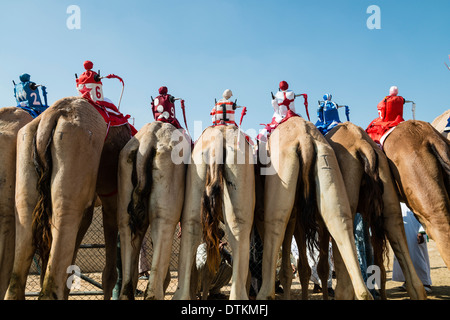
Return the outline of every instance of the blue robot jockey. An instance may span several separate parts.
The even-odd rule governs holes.
[[[338,108],[345,107],[345,112],[348,122],[349,120],[349,107],[345,106],[339,105],[332,101],[332,94],[325,94],[323,97],[324,101],[319,101],[319,106],[317,111],[318,119],[315,125],[323,135],[324,135],[333,128],[341,122],[339,117]]]
[[[14,95],[17,102],[17,107],[23,108],[25,110],[34,118],[35,118],[44,111],[48,108],[47,99],[47,94],[46,87],[42,85],[38,85],[30,80],[30,75],[26,73],[19,76],[21,83],[16,84],[13,79],[14,89]],[[42,103],[38,88],[41,87],[42,93],[44,99],[44,103]]]

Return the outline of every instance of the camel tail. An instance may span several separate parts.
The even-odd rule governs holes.
[[[384,218],[383,214],[384,206],[383,198],[384,186],[379,174],[379,156],[370,144],[366,143],[359,148],[357,155],[364,169],[362,178],[359,198],[360,199],[358,206],[358,212],[362,215],[367,234],[369,234],[369,227],[372,235],[371,240],[375,263],[383,268],[383,263],[385,256],[387,259],[387,244],[386,235],[384,227]]]
[[[43,145],[39,148],[37,141],[37,134],[35,133],[33,140],[33,160],[38,179],[37,186],[38,196],[38,200],[33,212],[32,231],[33,229],[33,240],[37,253],[44,261],[48,259],[52,240],[51,229],[52,206],[51,197],[51,186],[52,164],[51,146],[56,125],[56,123],[52,126],[51,134],[46,136]]]
[[[316,234],[319,230],[319,226],[317,220],[319,216],[319,210],[317,202],[315,179],[315,167],[317,160],[317,153],[312,150],[314,150],[314,146],[310,140],[306,148],[304,146],[297,151],[300,163],[299,177],[297,181],[297,194],[296,198],[297,214],[298,218],[296,219],[298,226],[304,233],[304,238],[311,254],[315,251],[319,249],[318,242]]]
[[[129,215],[129,225],[134,239],[139,232],[146,232],[143,229],[144,222],[147,214],[149,197],[152,187],[152,178],[153,160],[156,154],[156,148],[150,148],[148,152],[143,155],[143,165],[139,167],[137,166],[138,148],[132,150],[129,156],[133,166],[131,179],[133,187],[131,198],[127,208],[127,211]]]
[[[439,133],[438,136],[440,138],[434,139],[430,139],[429,143],[429,147],[431,151],[431,153],[435,156],[439,163],[441,167],[444,181],[447,192],[450,192],[450,142],[443,137]]]
[[[219,266],[220,260],[219,246],[220,236],[220,232],[219,223],[223,216],[223,195],[224,187],[223,182],[224,168],[224,164],[217,164],[215,163],[208,166],[206,172],[205,190],[202,196],[201,209],[201,219],[203,234],[203,240],[206,244],[207,250],[207,264],[209,271],[215,273]]]

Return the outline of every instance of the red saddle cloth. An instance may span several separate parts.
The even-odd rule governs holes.
[[[114,127],[121,126],[127,124],[129,124],[131,131],[133,137],[137,132],[134,126],[127,122],[131,115],[125,116],[119,111],[115,105],[109,102],[105,101],[98,101],[94,102],[90,97],[89,93],[81,95],[82,97],[89,101],[92,106],[97,110],[104,119],[108,126],[108,133],[110,127]]]
[[[289,109],[286,115],[279,123],[274,120],[276,119],[272,119],[272,122],[266,125],[265,128],[267,131],[268,135],[270,135],[279,125],[283,123],[289,119],[293,117],[299,117],[299,115]]]

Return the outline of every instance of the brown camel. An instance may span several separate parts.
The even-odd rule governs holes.
[[[21,129],[18,134],[17,154],[16,197],[16,253],[11,281],[6,295],[6,299],[24,299],[26,279],[33,255],[36,250],[43,260],[40,299],[64,299],[68,297],[69,289],[67,268],[74,263],[78,247],[91,221],[95,199],[97,193],[102,203],[106,253],[106,261],[102,279],[105,300],[110,299],[117,276],[116,269],[117,223],[117,173],[119,152],[131,137],[131,131],[128,125],[110,128],[107,135],[107,126],[103,118],[87,100],[79,97],[69,97],[58,100],[40,116]]]
[[[184,199],[186,164],[172,157],[180,157],[179,150],[190,151],[190,142],[184,137],[182,133],[171,124],[155,121],[143,127],[127,144],[120,153],[119,166],[119,182],[118,215],[121,248],[123,275],[121,299],[133,299],[138,277],[137,270],[141,245],[147,229],[150,224],[153,248],[153,256],[148,285],[145,294],[145,299],[164,299],[164,279],[168,270],[174,233],[177,224],[180,220]],[[185,144],[180,148],[179,143]],[[180,137],[184,138],[179,142]]]
[[[414,213],[426,230],[427,234],[435,241],[438,249],[446,265],[450,269],[450,224],[450,204],[448,192],[450,187],[450,142],[428,123],[423,121],[408,120],[399,124],[386,139],[383,148],[388,160],[399,191],[399,197]]]
[[[33,120],[32,116],[21,108],[13,107],[0,108],[0,143],[2,151],[0,157],[0,239],[0,299],[3,299],[8,286],[12,270],[14,258],[15,236],[15,206],[14,202],[15,196],[16,149],[17,133],[23,126]]]
[[[384,265],[384,258],[386,251],[386,237],[399,261],[406,280],[408,292],[412,300],[425,299],[426,295],[422,283],[416,273],[409,254],[404,230],[401,210],[394,182],[386,156],[365,132],[363,129],[349,122],[337,126],[328,133],[326,137],[336,154],[345,183],[353,218],[357,212],[361,213],[372,233],[372,246],[374,250],[374,262],[381,270],[381,285],[380,292],[382,298],[386,299],[385,284],[386,279]],[[343,286],[350,286],[351,282],[340,259],[339,252],[335,249],[334,254],[336,271],[341,274],[335,294],[342,297],[340,291]]]
[[[279,125],[269,138],[268,147],[271,163],[275,173],[266,175],[265,182],[264,227],[263,276],[263,283],[257,297],[259,299],[273,299],[275,295],[275,271],[277,255],[284,238],[286,229],[294,208],[305,239],[309,244],[313,244],[318,229],[316,220],[319,215],[335,241],[350,275],[353,287],[342,288],[351,292],[345,295],[353,295],[353,290],[357,299],[373,299],[364,283],[359,267],[354,240],[351,210],[344,183],[334,151],[329,144],[313,124],[300,117],[294,117]],[[283,249],[290,253],[290,240],[283,244]]]
[[[242,132],[235,126],[217,126],[207,128],[195,144],[189,165],[187,170],[185,200],[181,223],[182,231],[179,264],[179,277],[178,288],[173,299],[192,299],[191,288],[191,272],[197,247],[203,239],[207,246],[207,264],[213,274],[217,270],[219,259],[219,222],[223,222],[233,254],[233,266],[230,299],[248,299],[246,286],[249,267],[250,234],[253,220],[255,201],[255,185],[253,153]],[[241,135],[239,144],[237,144],[238,135]]]

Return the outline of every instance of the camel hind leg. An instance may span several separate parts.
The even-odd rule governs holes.
[[[179,257],[178,283],[178,287],[173,297],[176,300],[185,300],[192,299],[191,292],[191,282],[192,268],[195,261],[196,250],[202,239],[202,228],[200,220],[201,204],[200,200],[205,188],[204,182],[206,175],[206,164],[190,164],[187,169],[186,182],[187,180],[185,202],[181,218],[181,241]]]
[[[68,123],[62,122],[57,125],[54,136],[59,138],[53,140],[53,147],[56,151],[52,150],[53,162],[51,185],[52,214],[51,223],[51,233],[52,239],[48,263],[40,299],[63,299],[67,280],[67,269],[73,260],[78,234],[85,211],[92,206],[94,199],[97,171],[100,158],[97,142],[91,140],[91,132]],[[75,141],[70,137],[80,137]],[[92,160],[86,164],[85,158]],[[69,166],[70,170],[62,169]],[[98,140],[98,144],[104,141]]]
[[[16,162],[16,137],[4,135],[0,134],[0,144],[2,147],[2,163],[0,169],[0,196],[0,282],[0,300],[2,300],[6,292],[9,282],[14,262],[15,232],[15,186]]]
[[[295,216],[291,213],[291,217],[288,223],[282,245],[282,259],[280,271],[279,276],[281,285],[284,291],[283,295],[283,299],[290,300],[291,294],[291,286],[293,278],[293,272],[291,264],[291,252],[292,238],[294,233],[295,225],[296,225]]]
[[[236,208],[236,204],[240,203],[246,205],[252,201],[248,194],[243,194],[244,190],[243,188],[239,194],[232,194],[228,200],[226,195],[224,198],[224,205],[229,208],[233,202],[234,205],[233,210],[226,209],[224,213],[224,217],[228,238],[233,254],[233,261],[232,284],[230,292],[230,300],[247,300],[248,298],[246,286],[249,268],[250,248],[250,236],[253,220],[253,208],[250,207]]]
[[[306,245],[306,240],[304,234],[300,230],[296,228],[294,232],[294,236],[296,241],[299,252],[299,259],[297,268],[302,289],[302,300],[308,300],[309,293],[308,290],[309,282],[311,275],[311,269],[308,262],[307,252]]]
[[[317,151],[316,175],[317,183],[317,194],[320,195],[318,202],[319,211],[325,224],[341,253],[342,258],[351,277],[357,299],[371,299],[372,297],[363,280],[356,254],[356,248],[354,240],[352,219],[351,212],[343,180],[335,154],[329,145],[319,143],[316,145]]]
[[[264,231],[263,244],[262,284],[256,299],[275,299],[275,273],[277,256],[283,241],[286,228],[294,206],[299,168],[299,164],[297,159],[285,157],[274,157],[271,159],[274,167],[280,169],[277,174],[266,176],[265,181]]]
[[[19,131],[17,141],[16,191],[16,220],[15,224],[16,232],[16,239],[14,263],[11,278],[5,298],[10,300],[25,299],[25,289],[26,281],[35,251],[33,243],[33,234],[32,230],[33,212],[35,206],[38,200],[38,194],[36,188],[38,178],[35,169],[32,156],[33,144],[33,137],[35,136],[39,121],[36,121],[24,127]]]

